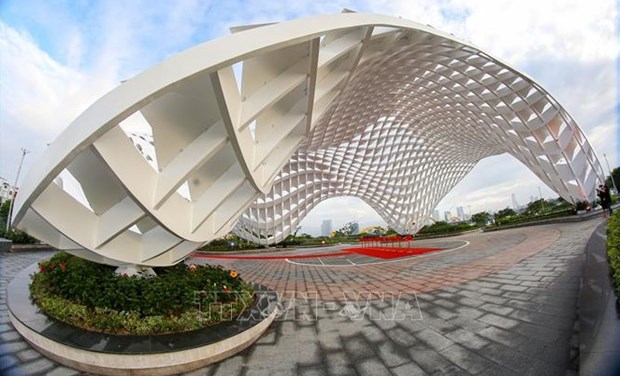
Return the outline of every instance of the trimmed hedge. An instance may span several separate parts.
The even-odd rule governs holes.
[[[607,230],[607,250],[608,260],[610,267],[610,271],[617,297],[620,297],[620,211],[615,211],[608,221]]]
[[[415,235],[426,235],[445,234],[461,232],[473,230],[479,227],[473,226],[467,223],[450,224],[443,222],[439,222],[429,226],[425,226]]]
[[[115,267],[94,263],[61,251],[46,262],[39,262],[39,272],[33,275],[30,287],[31,297],[44,313],[59,320],[87,330],[117,334],[160,334],[193,330],[234,318],[252,303],[253,289],[234,272],[219,267],[179,264],[171,267],[155,268],[157,276],[128,276],[115,274]]]
[[[4,238],[10,240],[15,244],[34,244],[39,242],[37,239],[20,230],[16,229],[11,229],[5,233],[4,224],[0,224],[1,229],[0,230],[0,238]]]
[[[564,209],[543,214],[539,215],[532,216],[522,215],[518,215],[507,217],[502,218],[496,220],[496,225],[500,226],[505,225],[513,224],[530,222],[561,217],[575,215],[575,210],[571,208],[566,208],[568,209]]]

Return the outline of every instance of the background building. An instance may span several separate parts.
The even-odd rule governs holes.
[[[358,222],[355,221],[350,223],[351,233],[352,235],[356,235],[359,234],[359,230],[360,230]]]
[[[512,205],[514,210],[519,210],[519,205],[516,199],[516,197],[514,193],[511,196]]]
[[[10,183],[6,181],[1,181],[0,184],[0,203],[2,203],[5,201],[10,199],[12,195],[12,191]]]
[[[326,220],[323,220],[321,227],[321,236],[330,236],[330,235],[332,231],[332,220],[330,219]]]
[[[463,221],[467,219],[466,218],[464,210],[462,206],[460,206],[456,208],[457,217],[461,220]]]

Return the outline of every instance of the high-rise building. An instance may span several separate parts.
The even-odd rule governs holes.
[[[439,221],[440,219],[440,215],[438,210],[434,210],[432,214],[432,217],[435,221]]]
[[[359,233],[359,223],[354,221],[355,222],[351,222],[350,227],[350,231],[352,235],[360,234]]]
[[[13,193],[11,187],[11,186],[8,182],[4,181],[5,182],[0,183],[0,203],[1,203],[12,198]]]
[[[513,193],[511,198],[512,202],[513,209],[515,210],[515,211],[519,209],[519,206],[517,201],[516,198],[515,194]]]
[[[460,206],[456,208],[457,217],[461,220],[465,220],[465,214],[464,210],[462,206]]]
[[[332,231],[332,220],[330,219],[326,220],[324,220],[322,221],[321,230],[321,236],[330,236],[330,235]]]
[[[445,211],[444,214],[444,219],[446,222],[450,222],[451,220],[451,212],[449,211]]]

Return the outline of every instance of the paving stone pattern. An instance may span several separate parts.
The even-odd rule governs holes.
[[[252,346],[236,356],[188,374],[193,375],[548,375],[576,375],[577,343],[577,301],[585,243],[602,219],[595,219],[585,222],[526,227],[495,232],[470,234],[451,239],[455,241],[468,241],[469,245],[456,251],[372,265],[348,266],[296,265],[283,260],[215,260],[211,261],[240,271],[242,276],[275,289],[281,296],[280,315],[263,336]],[[79,373],[49,360],[31,348],[14,330],[8,319],[5,290],[12,277],[23,268],[51,254],[47,253],[21,253],[0,255],[1,286],[0,305],[0,375],[70,375]],[[212,262],[205,259],[192,259],[196,263]]]

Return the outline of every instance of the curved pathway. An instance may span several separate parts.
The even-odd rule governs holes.
[[[525,227],[488,233],[477,233],[438,240],[415,241],[415,246],[439,246],[449,250],[413,257],[385,260],[359,255],[337,255],[333,257],[258,260],[193,258],[187,262],[220,264],[239,271],[244,278],[274,288],[280,295],[280,317],[256,344],[238,355],[193,373],[197,375],[495,375],[565,375],[574,372],[577,345],[576,308],[585,244],[602,219],[596,219],[583,222]],[[29,347],[8,323],[4,289],[17,271],[50,253],[25,253],[0,255],[1,293],[0,310],[0,374],[70,374],[74,372],[48,360]],[[300,250],[277,255],[341,252],[339,246],[315,250]]]
[[[556,228],[527,227],[517,230],[471,234],[458,237],[458,240],[423,240],[414,242],[416,247],[438,246],[446,249],[446,251],[416,256],[387,260],[377,259],[360,255],[356,256],[320,257],[311,261],[307,259],[268,259],[264,260],[232,259],[223,259],[195,258],[189,262],[218,264],[242,272],[245,279],[257,282],[281,292],[290,291],[317,293],[320,299],[329,301],[345,299],[341,293],[350,291],[363,292],[419,293],[462,284],[494,273],[546,249],[560,238],[562,232]],[[315,249],[305,249],[304,253],[325,255],[329,253]],[[329,247],[334,254],[339,254],[344,247]],[[300,252],[288,252],[280,257],[300,255]],[[245,252],[242,257],[249,257]]]

